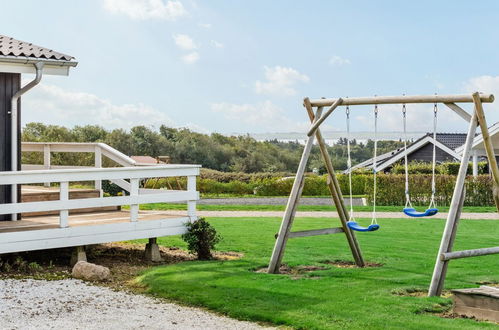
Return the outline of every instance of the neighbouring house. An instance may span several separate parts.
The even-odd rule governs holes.
[[[472,145],[471,154],[473,173],[474,176],[478,175],[478,162],[486,159],[486,152],[484,147],[482,134],[480,133],[475,137]],[[499,122],[498,122],[488,128],[490,137],[494,148],[494,152],[498,161],[499,159]],[[456,152],[461,156],[463,152],[463,146],[459,146],[461,147],[456,148]],[[480,131],[479,129],[476,131]]]
[[[428,133],[407,146],[407,154],[408,162],[415,161],[428,162],[432,162],[433,158],[433,146],[436,145],[436,162],[440,163],[444,162],[457,161],[461,158],[459,153],[456,150],[463,145],[466,139],[466,134],[456,133],[436,133],[436,139],[433,138],[433,133]],[[394,164],[404,160],[405,155],[404,148],[399,148],[376,157],[376,167],[379,172],[389,172]],[[372,169],[374,161],[374,157],[352,167],[352,171],[363,168]],[[348,173],[347,169],[344,173]]]
[[[74,57],[12,38],[0,34],[0,254],[53,248],[74,247],[76,259],[84,257],[84,246],[108,242],[149,238],[149,243],[146,248],[146,255],[151,259],[159,259],[159,249],[156,243],[156,237],[185,233],[187,223],[196,220],[196,201],[200,198],[196,188],[196,178],[199,174],[200,165],[165,164],[166,157],[160,164],[153,158],[154,162],[141,158],[136,160],[103,143],[39,142],[21,142],[20,136],[21,96],[30,97],[28,91],[39,83],[45,75],[68,75],[70,69],[78,66]],[[51,165],[52,154],[57,152],[93,154],[94,166],[77,166],[73,164]],[[186,177],[187,189],[146,189],[139,185],[145,178]],[[139,205],[160,202],[187,203],[187,211],[181,215],[164,212],[139,211]],[[114,183],[128,193],[121,196],[105,196],[101,187],[104,180]],[[43,154],[42,162],[38,164],[21,164],[21,152]],[[21,74],[36,74],[27,85],[21,87]],[[103,158],[111,159],[116,167],[108,168],[103,167]],[[88,188],[75,188],[73,183],[87,183]],[[50,116],[49,109],[40,108],[46,115]],[[129,206],[128,210],[120,210],[123,205]]]

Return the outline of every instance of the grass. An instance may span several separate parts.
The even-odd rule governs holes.
[[[434,314],[448,310],[452,301],[446,298],[403,295],[405,292],[426,290],[429,283],[444,221],[431,220],[382,219],[380,231],[357,235],[366,260],[370,262],[382,263],[383,267],[371,268],[341,268],[328,264],[328,260],[352,260],[346,241],[342,235],[290,239],[283,262],[291,266],[308,265],[322,266],[326,269],[296,275],[271,275],[253,271],[267,265],[280,223],[279,218],[211,218],[211,222],[223,237],[218,250],[244,253],[244,257],[238,260],[224,261],[192,261],[166,266],[160,266],[146,271],[138,280],[148,286],[149,293],[191,305],[205,307],[239,319],[265,322],[305,329],[349,328],[354,329],[454,329],[495,328],[493,324],[467,319],[442,318]],[[496,255],[451,261],[446,283],[447,288],[477,287],[477,282],[499,282],[499,266]],[[456,249],[464,249],[498,245],[499,227],[490,221],[462,220],[458,231]],[[331,227],[331,219],[300,218],[295,221],[294,230]],[[185,248],[185,244],[177,235],[158,239],[161,245]]]
[[[284,211],[286,205],[215,205],[197,204],[197,210],[204,211]],[[151,204],[144,204],[140,205],[140,209],[145,210],[186,210],[186,204],[153,203]],[[298,211],[336,211],[335,207],[331,205],[298,205]],[[493,206],[463,206],[463,212],[482,213],[489,213],[496,212],[496,208]],[[377,206],[376,209],[380,212],[402,212],[402,206]],[[361,212],[368,212],[372,211],[372,206],[354,206],[354,211]],[[440,212],[448,212],[449,207],[445,206],[443,207],[439,207]],[[424,207],[416,207],[416,209],[423,211]]]
[[[201,193],[201,197],[204,199],[228,198],[282,198],[282,197],[286,198],[289,196],[261,196],[253,194],[233,194],[225,193],[221,194],[207,193]],[[329,198],[332,196],[328,195],[320,195],[310,196],[304,195],[301,197],[310,198]],[[352,195],[353,198],[364,198],[367,196],[365,195]],[[351,196],[349,195],[342,195],[346,198],[348,198]]]

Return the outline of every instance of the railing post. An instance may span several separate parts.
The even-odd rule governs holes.
[[[139,195],[139,179],[137,178],[133,178],[135,179],[130,179],[130,197],[134,197]],[[137,204],[131,204],[130,207],[130,221],[134,222],[138,221],[138,217],[139,205]]]
[[[51,165],[51,150],[50,145],[46,144],[43,147],[43,161],[44,169],[50,169]],[[49,182],[45,182],[44,185],[46,187],[50,187],[51,183]]]
[[[60,201],[68,201],[69,199],[69,182],[65,181],[66,182],[60,182],[60,198],[59,196]],[[63,209],[65,210],[60,210],[60,227],[63,228],[69,227],[69,224],[68,219],[69,213],[68,209]]]
[[[196,202],[195,200],[193,201],[188,201],[187,204],[187,210],[188,216],[192,222],[196,219]],[[187,179],[187,190],[190,191],[196,191],[196,176],[188,176]]]
[[[94,153],[95,157],[95,168],[102,168],[102,151],[100,146],[97,145],[96,144]],[[100,180],[96,180],[94,185],[96,190],[97,188],[100,192],[101,197],[103,197],[102,186],[102,181]]]

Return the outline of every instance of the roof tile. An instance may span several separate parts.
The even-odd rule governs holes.
[[[75,57],[54,51],[53,50],[38,46],[31,43],[26,42],[15,39],[4,35],[0,35],[0,55],[7,56],[22,56],[31,58],[48,59],[58,60],[65,61],[71,61]]]

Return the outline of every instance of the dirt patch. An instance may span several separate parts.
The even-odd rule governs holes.
[[[321,262],[330,265],[332,265],[339,268],[360,268],[353,261],[337,260],[328,260]],[[384,265],[380,263],[378,263],[366,262],[364,268],[378,267],[382,267]]]
[[[419,289],[415,288],[410,288],[408,289],[397,289],[392,291],[392,294],[398,296],[418,297],[427,297],[428,293],[426,290]]]
[[[424,289],[418,288],[406,288],[404,289],[396,289],[391,292],[393,295],[411,297],[422,297],[426,298],[428,295],[428,291]],[[449,298],[452,296],[452,292],[446,290],[442,293],[441,297],[445,298]]]
[[[110,280],[100,284],[115,289],[136,291],[144,291],[144,287],[135,281],[136,277],[149,268],[155,266],[173,264],[185,261],[196,260],[195,256],[176,247],[170,247],[160,246],[160,252],[163,262],[148,262],[144,257],[145,244],[111,243],[107,244],[92,245],[86,247],[87,261],[110,268],[111,273]],[[71,248],[27,252],[7,255],[0,258],[0,278],[28,278],[54,280],[67,278],[71,278],[71,270],[70,261],[72,250]],[[215,260],[234,260],[242,257],[242,253],[232,252],[214,252]]]
[[[296,266],[292,267],[284,264],[279,267],[279,274],[284,275],[289,275],[293,279],[299,279],[303,278],[312,279],[320,279],[320,276],[314,275],[306,275],[309,273],[316,271],[327,270],[327,267],[312,265],[304,265]],[[267,273],[267,267],[263,267],[255,270],[255,272],[260,273]]]
[[[495,287],[499,287],[499,282],[495,281],[490,281],[484,280],[486,281],[482,281],[476,282],[476,284],[481,285],[485,285]]]

